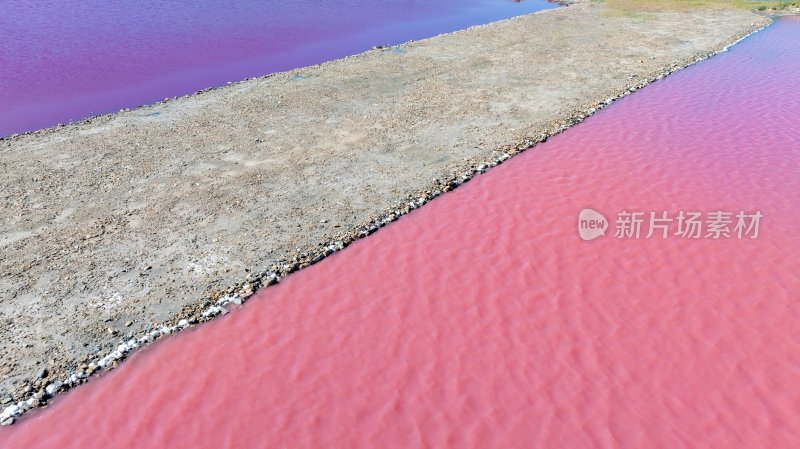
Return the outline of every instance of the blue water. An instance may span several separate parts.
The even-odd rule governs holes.
[[[198,2],[185,0],[159,1],[122,0],[113,2],[95,0],[73,1],[40,0],[5,2],[0,17],[0,136],[44,127],[96,114],[139,105],[247,78],[309,65],[358,53],[377,45],[391,45],[537,11],[556,6],[541,0],[448,0],[426,1],[404,0],[346,0],[342,1],[298,0],[288,2],[272,0],[252,1],[212,0]]]

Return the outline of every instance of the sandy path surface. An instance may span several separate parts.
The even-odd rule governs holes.
[[[43,388],[48,382],[115,348],[123,339],[146,332],[154,325],[190,315],[236,283],[301,249],[344,238],[384,210],[397,206],[407,196],[454,177],[465,168],[497,156],[499,150],[526,144],[606,99],[730,43],[765,23],[766,19],[741,11],[638,14],[632,17],[609,14],[602,5],[584,3],[390,48],[385,48],[317,66],[248,81],[172,101],[0,141],[0,315],[0,397],[19,398]]]

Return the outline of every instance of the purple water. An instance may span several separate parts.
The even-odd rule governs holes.
[[[183,0],[148,2],[125,0],[110,2],[94,0],[78,1],[39,0],[33,1],[4,2],[0,22],[0,136],[42,128],[97,114],[135,106],[249,77],[305,66],[361,52],[377,45],[391,45],[553,7],[542,0],[516,2],[509,0],[453,0],[419,1],[410,0],[278,1],[239,1],[211,0],[199,2]]]

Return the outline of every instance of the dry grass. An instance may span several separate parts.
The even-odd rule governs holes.
[[[789,8],[800,7],[800,1],[763,1],[741,0],[592,0],[605,3],[609,6],[609,12],[613,14],[634,15],[643,12],[680,11],[699,9],[723,9],[728,8],[765,11],[780,11]]]

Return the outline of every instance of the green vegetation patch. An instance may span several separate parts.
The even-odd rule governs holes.
[[[683,11],[701,9],[735,9],[769,11],[781,11],[790,8],[800,8],[800,1],[765,1],[739,0],[592,0],[596,2],[601,2],[609,5],[609,12],[615,15],[634,15],[639,12]]]

